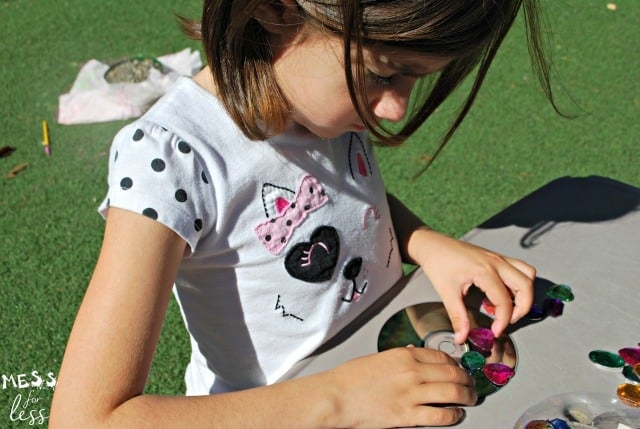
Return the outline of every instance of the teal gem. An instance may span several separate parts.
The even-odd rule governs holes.
[[[622,374],[629,380],[633,382],[640,383],[640,375],[636,372],[635,367],[630,365],[625,365],[622,371]]]
[[[478,371],[471,374],[475,380],[475,390],[479,397],[483,397],[493,393],[499,390],[499,386],[494,385],[486,376],[482,371]]]
[[[476,351],[470,351],[463,354],[461,358],[461,365],[469,371],[477,371],[482,370],[485,364],[486,360],[483,355]]]
[[[625,364],[624,360],[616,353],[611,352],[603,350],[594,350],[589,353],[589,359],[593,362],[600,365],[610,368],[622,368]]]
[[[569,302],[574,300],[574,296],[570,287],[566,285],[562,284],[555,284],[546,291],[546,295],[550,298],[558,299],[564,302]]]

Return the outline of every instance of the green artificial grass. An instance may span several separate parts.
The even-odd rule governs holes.
[[[164,0],[151,3],[114,0],[103,2],[37,0],[0,0],[0,65],[1,71],[0,144],[17,148],[9,157],[0,158],[0,333],[0,373],[3,383],[0,393],[0,427],[25,427],[29,421],[11,421],[11,409],[16,400],[23,404],[32,390],[32,401],[25,409],[48,412],[51,390],[12,385],[37,380],[30,372],[57,374],[70,329],[97,257],[104,223],[95,210],[106,192],[107,155],[112,137],[127,121],[67,126],[55,123],[58,96],[69,90],[81,66],[91,58],[104,62],[141,53],[159,56],[199,45],[183,37],[175,24],[174,12],[198,17],[200,1],[178,3]],[[639,41],[640,1],[618,0],[615,12],[607,9],[606,2],[593,0],[545,1],[554,35],[552,49],[559,78],[554,84],[561,107],[579,116],[568,121],[555,114],[534,82],[520,25],[509,35],[472,110],[449,145],[427,172],[415,178],[443,132],[462,95],[455,96],[404,147],[378,149],[378,158],[389,189],[434,227],[457,237],[549,181],[562,176],[602,175],[640,187],[639,156],[640,54],[636,47]],[[183,371],[189,355],[188,341],[176,304],[171,303],[147,387],[148,392],[177,395],[183,392]],[[53,154],[48,158],[42,152],[41,120],[48,120]],[[4,177],[15,165],[28,162],[28,167],[11,180]]]

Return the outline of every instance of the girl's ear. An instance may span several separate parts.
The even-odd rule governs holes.
[[[302,18],[298,8],[298,3],[294,0],[263,0],[254,13],[254,17],[259,24],[268,32],[274,34],[282,34],[290,31],[302,23]]]

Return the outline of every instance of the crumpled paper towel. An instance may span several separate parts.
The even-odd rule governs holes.
[[[163,72],[151,67],[148,79],[138,83],[108,83],[104,78],[104,74],[110,66],[94,59],[90,60],[82,67],[69,92],[59,97],[58,122],[65,125],[85,123],[105,122],[109,121],[135,118],[141,115],[160,97],[172,86],[179,76],[192,76],[201,69],[202,63],[199,52],[187,48],[176,53],[163,56],[156,58],[163,66]]]

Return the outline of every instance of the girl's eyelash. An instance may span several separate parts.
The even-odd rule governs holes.
[[[393,75],[389,76],[381,76],[375,73],[368,69],[367,73],[370,79],[376,84],[382,86],[386,86],[390,85],[393,77]]]

